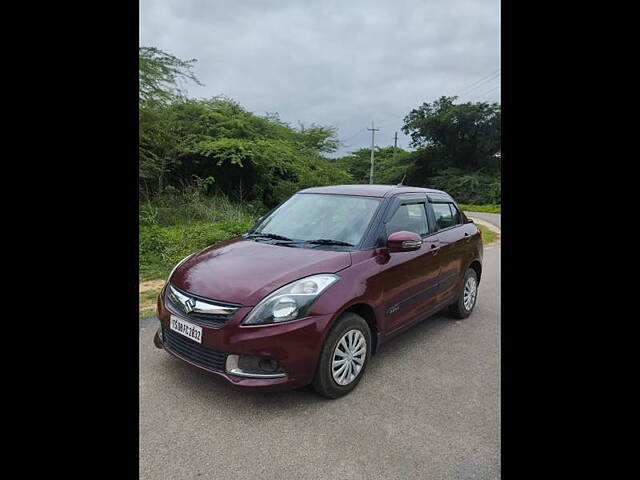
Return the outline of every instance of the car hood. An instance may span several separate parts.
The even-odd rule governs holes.
[[[267,295],[276,289],[295,280],[318,273],[335,273],[351,265],[351,257],[349,252],[345,252],[281,246],[258,242],[238,237],[211,246],[194,255],[176,269],[170,279],[171,283],[182,290],[210,299],[250,306],[254,306]]]

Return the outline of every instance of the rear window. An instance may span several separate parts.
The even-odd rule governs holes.
[[[432,205],[435,217],[436,226],[436,230],[442,230],[462,223],[460,213],[454,204],[450,203],[434,203]]]

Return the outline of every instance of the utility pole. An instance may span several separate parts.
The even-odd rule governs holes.
[[[398,137],[397,132],[395,132],[394,142],[393,159],[394,163],[395,161],[396,152],[397,146],[397,139]]]
[[[374,141],[375,131],[379,131],[381,129],[377,128],[379,129],[374,128],[374,123],[372,120],[372,128],[368,128],[366,129],[372,131],[371,155],[371,159],[370,178],[370,184],[374,183],[373,182],[374,166]]]

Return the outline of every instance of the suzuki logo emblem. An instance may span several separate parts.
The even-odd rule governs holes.
[[[184,309],[187,314],[191,313],[194,309],[196,305],[194,300],[187,298],[183,303]]]

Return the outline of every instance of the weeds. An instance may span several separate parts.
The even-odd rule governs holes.
[[[242,234],[252,226],[256,218],[260,216],[261,210],[252,205],[246,205],[234,202],[221,195],[210,197],[204,196],[196,187],[180,193],[169,189],[165,194],[152,200],[142,200],[139,209],[139,249],[140,281],[162,278],[166,276],[174,265],[187,255],[220,241]]]
[[[494,213],[501,214],[501,204],[482,205],[464,204],[459,204],[459,206],[463,211],[470,212],[475,212]]]

